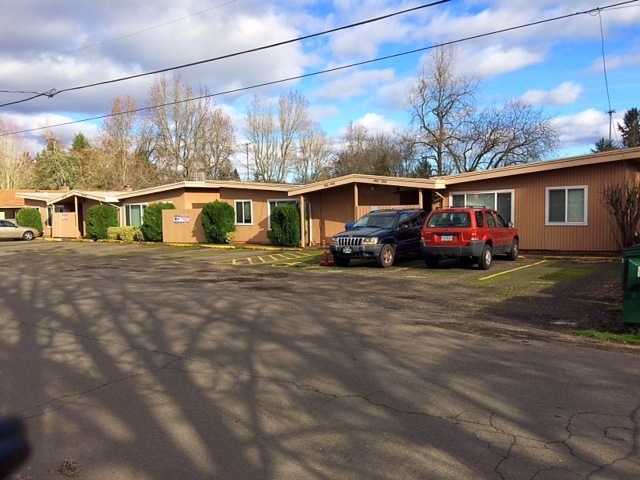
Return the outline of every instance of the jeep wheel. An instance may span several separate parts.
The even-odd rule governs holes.
[[[377,259],[377,264],[381,267],[386,268],[392,266],[394,261],[394,249],[392,245],[384,244]]]
[[[427,267],[428,268],[435,268],[438,266],[439,262],[439,257],[434,255],[427,255],[429,256],[425,256],[424,260]]]
[[[348,266],[350,262],[350,258],[336,256],[333,257],[334,263],[335,265],[340,267],[344,267]]]
[[[491,265],[493,256],[492,249],[490,245],[485,244],[481,256],[477,260],[478,265],[480,269],[484,270],[488,270]]]
[[[509,260],[514,261],[518,259],[519,251],[519,249],[518,240],[514,239],[510,250],[507,254],[508,261]]]

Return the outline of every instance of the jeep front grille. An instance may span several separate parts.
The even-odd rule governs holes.
[[[364,239],[363,237],[337,237],[336,240],[337,245],[342,246],[357,246],[361,245]]]

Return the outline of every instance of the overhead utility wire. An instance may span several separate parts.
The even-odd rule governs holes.
[[[132,75],[115,79],[58,90],[54,89],[49,90],[50,94],[37,95],[33,97],[3,104],[0,104],[0,108],[6,106],[12,105],[28,101],[39,96],[47,96],[50,98],[61,93],[89,88],[133,79],[199,65],[260,51],[293,43],[298,42],[352,28],[376,22],[396,16],[449,2],[450,0],[440,0],[435,2],[411,8],[359,22],[312,34],[246,50],[207,59],[139,74]]]
[[[97,120],[169,106],[202,99],[216,97],[282,83],[320,75],[400,57],[440,47],[454,44],[516,30],[528,27],[586,14],[592,14],[596,9],[589,10],[533,22],[516,26],[463,38],[408,51],[368,60],[292,77],[234,89],[168,103],[161,104],[139,108],[122,112],[108,114],[41,127],[6,133],[0,133],[0,137],[8,135],[21,134],[80,123]],[[622,5],[636,2],[640,0],[629,0],[624,2],[603,7],[598,9],[604,10]]]

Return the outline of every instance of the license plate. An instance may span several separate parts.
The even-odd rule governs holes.
[[[343,247],[342,252],[346,254],[348,254],[352,253],[352,248],[350,247]]]
[[[451,235],[444,235],[440,237],[443,242],[449,242],[453,240],[453,236]]]

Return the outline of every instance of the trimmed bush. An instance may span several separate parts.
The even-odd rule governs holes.
[[[110,227],[107,229],[108,235],[108,240],[118,240],[130,243],[136,241],[143,241],[144,239],[141,228],[137,227],[125,226],[127,227]]]
[[[43,232],[43,227],[41,215],[37,209],[33,208],[22,208],[17,212],[16,217],[16,222],[19,226],[35,228],[41,233]]]
[[[275,208],[271,214],[271,235],[269,237],[274,245],[289,247],[296,247],[300,245],[301,236],[300,227],[300,212],[297,204],[285,204]]]
[[[206,240],[208,243],[219,244],[230,243],[228,235],[236,230],[235,223],[235,211],[233,207],[227,203],[216,200],[205,205],[202,211],[202,223]]]
[[[109,238],[108,233],[108,227],[118,227],[119,225],[117,208],[106,204],[105,204],[91,206],[87,212],[86,224],[87,228],[87,236],[95,241]]]
[[[156,203],[147,207],[143,215],[141,230],[144,237],[147,241],[158,242],[162,242],[163,238],[162,219],[162,211],[168,209],[175,209],[174,203]]]

